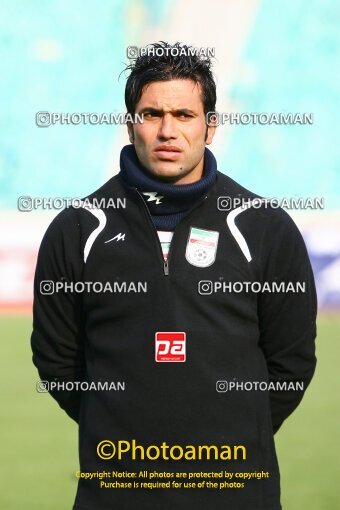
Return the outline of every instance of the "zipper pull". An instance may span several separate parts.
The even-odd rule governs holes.
[[[168,259],[165,259],[164,262],[164,272],[165,276],[168,276],[169,274],[169,264]]]

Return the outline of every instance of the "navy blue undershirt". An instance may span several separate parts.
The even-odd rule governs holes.
[[[209,149],[205,148],[204,157],[204,164],[203,175],[201,179],[191,184],[171,184],[163,182],[144,169],[137,156],[134,145],[123,146],[120,157],[120,175],[125,182],[130,186],[136,187],[142,195],[148,207],[154,223],[157,230],[169,231],[173,231],[185,213],[194,206],[194,204],[205,195],[215,182],[217,175],[217,165],[215,157]]]

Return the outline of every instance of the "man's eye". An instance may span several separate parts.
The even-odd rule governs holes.
[[[151,118],[158,117],[159,115],[158,113],[154,112],[145,112],[144,115],[145,118]]]
[[[189,118],[192,118],[192,115],[184,113],[179,114],[179,117],[182,118],[187,118],[185,119]]]

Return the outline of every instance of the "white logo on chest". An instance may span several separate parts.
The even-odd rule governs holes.
[[[125,241],[125,235],[127,234],[118,233],[120,234],[118,234],[112,238],[107,241],[105,241],[105,244],[110,242],[114,240],[118,242],[119,241]]]
[[[161,203],[161,199],[165,197],[160,195],[158,196],[157,197],[157,192],[142,192],[142,194],[149,197],[147,200],[147,202],[151,202],[155,201],[157,205]]]
[[[201,229],[195,227],[191,227],[185,254],[186,260],[192,265],[199,267],[207,267],[213,264],[216,258],[217,246],[218,246],[219,232]]]

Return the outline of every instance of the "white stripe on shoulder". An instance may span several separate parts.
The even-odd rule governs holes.
[[[105,227],[107,219],[102,209],[94,208],[85,205],[81,205],[84,209],[90,212],[98,219],[99,223],[98,227],[94,230],[92,232],[88,238],[85,245],[84,252],[84,262],[86,263],[89,254],[93,244],[96,239],[101,232]]]
[[[245,239],[238,228],[235,224],[236,217],[244,211],[251,207],[254,203],[259,204],[259,201],[263,202],[267,200],[256,198],[250,201],[249,201],[244,205],[242,205],[231,211],[228,215],[226,221],[231,233],[235,239],[248,262],[250,262],[252,259],[249,248]]]

